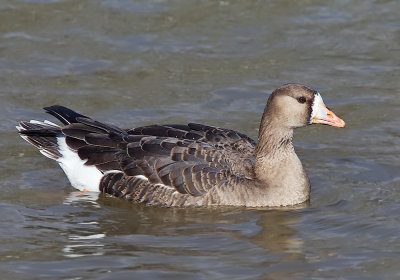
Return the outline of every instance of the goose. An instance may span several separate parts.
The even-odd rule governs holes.
[[[32,145],[36,146],[43,155],[58,162],[73,187],[81,191],[101,192],[134,202],[163,207],[208,206],[282,207],[294,205],[308,201],[310,197],[310,181],[295,151],[292,141],[294,129],[314,124],[321,124],[344,128],[346,123],[326,107],[319,92],[305,85],[290,83],[281,86],[272,92],[267,101],[260,125],[257,142],[242,133],[229,129],[194,123],[180,124],[149,125],[130,129],[124,129],[98,121],[57,104],[43,109],[58,119],[62,125],[47,121],[21,121],[17,127],[20,136]]]

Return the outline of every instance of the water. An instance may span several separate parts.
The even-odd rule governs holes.
[[[2,279],[328,279],[400,279],[400,128],[400,34],[399,1],[231,1],[133,1],[5,0],[0,3],[0,86],[1,142],[0,167],[1,183],[0,206],[0,270]],[[71,187],[59,168],[18,137],[14,128],[17,120],[52,118],[43,114],[42,107],[57,104],[68,106],[90,116],[128,128],[153,123],[198,122],[235,129],[256,138],[258,126],[267,96],[273,89],[286,82],[303,82],[321,91],[325,101],[348,125],[344,130],[315,125],[295,132],[295,147],[312,181],[311,204],[282,210],[231,208],[183,209],[161,209],[132,204],[109,197],[77,193]]]

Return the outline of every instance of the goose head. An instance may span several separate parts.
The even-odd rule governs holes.
[[[337,116],[325,105],[319,92],[311,88],[301,84],[286,84],[276,89],[270,96],[264,113],[264,120],[270,122],[278,122],[280,127],[291,129],[302,127],[313,124],[323,124],[338,127],[345,127],[345,122]]]

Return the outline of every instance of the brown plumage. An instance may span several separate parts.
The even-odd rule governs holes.
[[[288,84],[280,87],[272,93],[268,100],[260,125],[258,144],[247,136],[233,130],[191,123],[184,125],[153,125],[129,129],[123,129],[97,121],[61,106],[52,106],[44,109],[57,118],[65,125],[61,127],[49,122],[21,122],[17,128],[23,138],[40,149],[43,154],[59,162],[74,187],[83,190],[99,191],[132,201],[161,206],[189,206],[228,205],[260,207],[265,206],[281,206],[297,204],[309,199],[310,185],[300,161],[296,155],[292,143],[293,129],[313,123],[320,123],[342,127],[345,123],[325,107],[319,93],[308,87],[298,84]],[[90,178],[77,174],[85,168],[90,171]],[[81,170],[77,170],[77,165],[82,164]]]

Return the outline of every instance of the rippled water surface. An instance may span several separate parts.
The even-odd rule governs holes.
[[[5,0],[0,2],[0,91],[1,139],[0,168],[1,182],[0,205],[0,279],[337,279],[400,279],[400,28],[400,1],[167,1],[162,0],[142,1]],[[289,209],[205,208],[201,209],[162,209],[133,204],[110,197],[75,192],[58,166],[21,139],[14,128],[17,120],[49,119],[40,108],[55,104],[62,104],[103,121],[107,121],[127,128],[151,123],[198,122],[235,129],[256,138],[259,121],[268,93],[283,83],[295,81],[308,84],[319,90],[328,105],[347,122],[346,130],[314,125],[295,132],[295,147],[312,181],[311,204]]]

